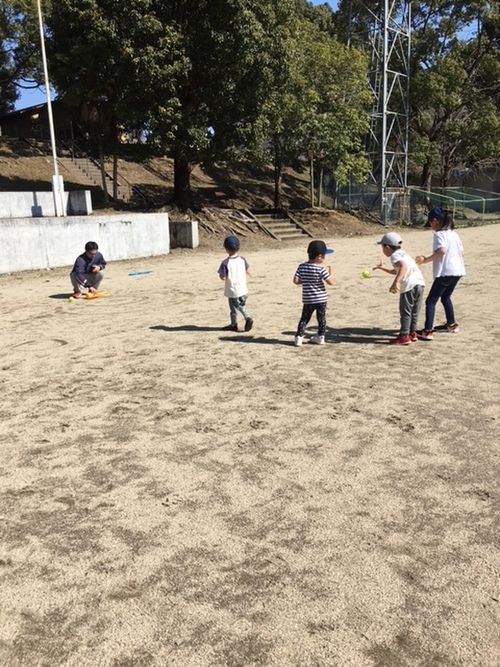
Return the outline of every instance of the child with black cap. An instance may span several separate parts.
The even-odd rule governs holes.
[[[295,346],[302,346],[306,328],[315,310],[318,323],[318,334],[310,339],[312,343],[321,345],[325,343],[326,321],[326,311],[328,298],[325,284],[332,285],[334,280],[329,266],[327,271],[322,265],[327,254],[332,253],[323,241],[317,240],[310,243],[307,250],[309,261],[305,263],[300,264],[295,273],[293,280],[294,284],[302,286],[302,297],[303,307],[294,342]]]
[[[382,246],[382,253],[391,260],[391,268],[386,268],[381,260],[372,270],[381,270],[395,277],[389,289],[391,293],[400,293],[399,307],[400,313],[400,331],[397,337],[388,343],[395,345],[408,345],[412,342],[417,341],[417,322],[423,299],[423,294],[425,282],[421,272],[414,259],[401,249],[402,240],[399,234],[394,231],[383,235],[382,239],[376,244]]]
[[[426,299],[425,328],[417,333],[420,339],[426,341],[432,341],[434,331],[443,331],[456,334],[459,330],[455,315],[451,297],[461,277],[466,275],[464,260],[464,250],[460,237],[454,229],[454,222],[452,213],[438,206],[430,210],[428,214],[428,224],[434,233],[432,254],[428,256],[421,255],[416,257],[417,264],[421,265],[432,262],[433,266],[433,283]],[[446,324],[434,327],[435,307],[440,299],[445,310]]]
[[[225,330],[238,331],[237,318],[239,312],[244,316],[245,322],[244,330],[248,332],[253,328],[253,320],[246,309],[246,304],[248,293],[246,276],[249,272],[249,266],[245,258],[238,254],[240,243],[238,238],[234,236],[229,236],[224,241],[224,247],[229,256],[220,264],[218,272],[219,276],[225,283],[224,293],[229,302],[230,318],[230,325],[223,328]]]

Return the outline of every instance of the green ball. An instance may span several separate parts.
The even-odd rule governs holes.
[[[362,274],[362,278],[369,278],[370,276],[370,272],[368,271],[363,271]]]
[[[74,297],[70,296],[68,299],[69,302],[73,302],[74,301]]]

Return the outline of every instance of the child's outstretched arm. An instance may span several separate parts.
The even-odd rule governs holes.
[[[396,275],[396,270],[392,268],[390,269],[384,266],[382,259],[376,266],[371,269],[374,270],[381,270],[387,273],[392,275]]]
[[[427,256],[417,256],[414,261],[419,265],[420,265],[432,262],[439,259],[446,254],[446,247],[440,247],[430,255],[426,257]]]

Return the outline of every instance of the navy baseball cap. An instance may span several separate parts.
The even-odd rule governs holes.
[[[443,221],[445,216],[445,211],[442,207],[438,206],[431,209],[428,214],[428,223],[429,223],[434,219],[439,221]]]
[[[227,237],[226,237],[223,244],[225,249],[228,250],[234,251],[239,249],[240,248],[240,244],[239,239],[235,236],[229,236]]]

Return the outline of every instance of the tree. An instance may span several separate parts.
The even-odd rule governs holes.
[[[487,32],[487,26],[493,27],[494,17],[498,12],[493,4],[485,0],[452,2],[441,0],[437,2],[421,2],[414,15],[413,48],[411,70],[411,142],[413,161],[422,166],[421,184],[430,188],[434,171],[439,173],[441,186],[446,186],[453,168],[498,154],[500,139],[498,132],[500,106],[495,106],[494,99],[498,101],[500,64],[499,53]],[[491,129],[484,138],[479,135],[486,125]],[[471,26],[476,27],[471,35]]]
[[[46,16],[50,34],[49,46],[52,68],[52,79],[56,88],[68,105],[81,108],[81,121],[97,148],[101,164],[104,191],[107,196],[104,160],[106,155],[113,156],[115,197],[117,184],[117,158],[120,148],[120,135],[135,128],[144,126],[149,107],[160,94],[165,100],[162,111],[169,107],[172,90],[169,82],[176,71],[183,69],[182,59],[176,63],[176,34],[168,25],[164,25],[154,13],[155,0],[128,0],[119,3],[114,0],[60,0]]]
[[[275,175],[274,206],[279,207],[281,202],[281,181],[284,166],[305,155],[309,157],[311,166],[317,160],[319,168],[329,168],[339,182],[345,182],[349,173],[361,178],[366,174],[368,165],[362,150],[362,140],[368,128],[368,116],[365,109],[370,100],[366,78],[366,63],[360,52],[343,46],[314,24],[301,18],[288,15],[286,21],[274,29],[276,55],[272,60],[272,84],[264,106],[263,132],[269,139],[267,144]]]
[[[244,147],[252,137],[254,120],[258,117],[259,101],[265,88],[267,43],[270,38],[264,29],[270,9],[266,0],[206,0],[196,3],[185,0],[60,0],[48,17],[55,84],[69,102],[82,103],[87,111],[86,120],[95,119],[94,135],[99,135],[103,151],[116,149],[118,131],[130,127],[141,128],[151,145],[161,151],[168,152],[174,157],[174,202],[184,208],[193,204],[189,177],[195,163],[210,163],[227,155],[237,147]]]
[[[27,0],[4,0],[0,6],[0,114],[6,113],[13,110],[15,103],[19,96],[19,87],[36,87],[41,79],[41,64],[39,35],[37,31],[38,22],[35,4]]]
[[[420,0],[412,4],[412,40],[410,64],[410,152],[411,166],[421,171],[421,181],[426,187],[430,186],[433,174],[438,173],[442,184],[447,184],[452,168],[475,159],[487,151],[493,151],[490,155],[498,154],[498,140],[496,136],[498,100],[498,3],[490,0]],[[380,11],[380,3],[376,0],[340,0],[336,15],[337,25],[346,39],[351,38],[351,43],[371,47],[367,38],[369,24]],[[495,136],[489,136],[487,141],[477,141],[479,129],[487,123]]]
[[[174,159],[174,201],[183,208],[192,205],[190,175],[194,164],[212,164],[235,153],[242,154],[247,146],[255,141],[259,111],[267,87],[271,36],[266,30],[274,11],[274,5],[280,6],[284,0],[278,0],[271,5],[265,0],[202,0],[194,5],[188,0],[160,0],[157,4],[157,15],[177,34],[178,59],[185,65],[170,78],[172,93],[170,97],[159,94],[156,101],[149,109],[149,128],[152,141],[163,149],[170,152]]]
[[[313,93],[313,102],[310,106],[305,123],[306,148],[311,160],[314,158],[320,174],[319,183],[323,170],[328,170],[338,184],[344,185],[351,179],[362,182],[369,174],[369,164],[364,151],[364,140],[369,127],[369,116],[367,112],[372,99],[367,84],[367,60],[357,48],[350,48],[327,36],[323,31],[319,33],[313,28],[302,32],[305,52],[305,71],[308,83]]]

